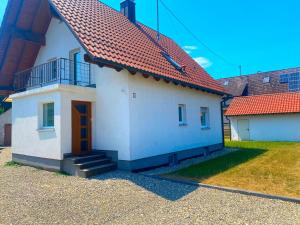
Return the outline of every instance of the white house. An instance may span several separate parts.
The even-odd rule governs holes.
[[[300,141],[300,92],[292,92],[290,93],[286,93],[240,97],[234,98],[227,111],[225,114],[229,119],[231,124],[231,136],[232,140],[247,141],[247,140],[260,141]]]
[[[120,169],[135,170],[158,166],[201,155],[205,152],[223,148],[221,102],[224,95],[223,88],[200,67],[190,56],[168,37],[161,35],[158,39],[156,32],[135,20],[135,3],[131,0],[127,0],[121,3],[121,13],[96,0],[77,1],[71,0],[46,0],[32,1],[10,0],[1,29],[13,26],[16,28],[0,33],[0,44],[8,40],[10,44],[5,54],[0,51],[0,57],[3,61],[0,81],[9,85],[13,80],[14,93],[9,97],[13,100],[12,115],[12,139],[13,161],[54,170],[62,170],[74,174],[87,176],[113,168],[117,165]],[[20,12],[12,25],[9,18],[16,15],[16,11]],[[12,55],[19,56],[14,61]],[[13,33],[7,38],[9,32]]]

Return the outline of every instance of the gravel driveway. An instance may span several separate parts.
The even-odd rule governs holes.
[[[90,180],[74,177],[67,177],[28,167],[4,167],[3,163],[11,158],[9,150],[0,151],[0,190],[0,224],[36,224],[40,225],[45,224],[142,224],[204,224],[252,224],[300,224],[300,205],[276,200],[271,200],[203,188],[197,188],[192,186],[154,179],[138,175],[118,171]]]

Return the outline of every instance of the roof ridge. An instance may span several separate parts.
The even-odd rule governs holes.
[[[106,3],[102,2],[101,0],[97,0],[98,2],[104,5],[109,8],[110,8],[123,16],[124,16],[120,11],[114,8]],[[153,31],[157,32],[154,28],[150,27],[150,26],[143,23],[138,20],[136,20],[136,24],[140,24],[152,30]],[[163,33],[160,32],[160,36],[161,35],[171,40],[173,40],[172,38],[168,36]]]
[[[300,66],[296,67],[292,67],[281,69],[268,71],[253,73],[242,75],[235,76],[225,77],[217,79],[218,80],[228,79],[242,77],[248,77],[256,75],[263,74],[278,72],[288,70],[299,69],[300,71]]]

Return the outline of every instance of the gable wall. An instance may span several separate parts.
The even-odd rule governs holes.
[[[38,56],[35,62],[35,66],[38,65],[48,62],[48,60],[55,58],[69,58],[69,52],[74,49],[80,48],[82,53],[82,62],[83,60],[83,56],[85,52],[83,48],[82,48],[80,44],[69,29],[65,23],[55,18],[52,18],[50,25],[46,34],[46,45],[42,47],[41,48],[39,52]]]
[[[84,62],[84,55],[86,52],[70,30],[65,23],[53,17],[50,24],[46,36],[46,46],[41,47],[34,65],[37,66],[47,62],[52,59],[57,58],[63,58],[70,59],[70,51],[77,49],[81,49],[81,62]],[[92,66],[91,71],[91,79],[94,83],[94,70],[93,70],[95,66]]]

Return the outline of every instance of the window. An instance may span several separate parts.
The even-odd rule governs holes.
[[[82,85],[83,81],[84,83],[84,78],[81,73],[82,72],[81,63],[81,54],[80,49],[75,49],[71,51],[69,55],[70,55],[70,59],[72,62],[70,66],[72,68],[70,68],[72,76],[70,77],[69,78],[71,83],[75,84],[76,85]]]
[[[283,74],[281,75],[280,76],[280,83],[283,84],[284,83],[288,83],[289,77],[289,75],[287,74]]]
[[[54,127],[54,103],[47,103],[43,104],[43,122],[42,124],[44,128],[53,127]]]
[[[206,107],[201,107],[201,113],[200,117],[201,121],[201,128],[209,128],[209,109]]]
[[[266,77],[263,79],[263,83],[270,83],[270,77]]]
[[[224,86],[228,86],[229,85],[229,81],[225,81],[224,84]]]
[[[298,72],[293,73],[289,74],[289,81],[288,79],[289,91],[291,92],[296,91],[300,91],[300,73]]]
[[[169,62],[170,63],[178,70],[181,71],[183,71],[183,67],[177,62],[168,54],[164,52],[162,52],[162,54]]]
[[[178,113],[179,125],[186,125],[186,106],[184,104],[180,104],[178,107]]]

